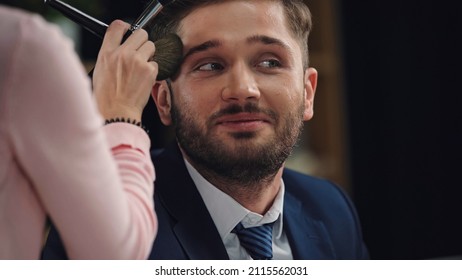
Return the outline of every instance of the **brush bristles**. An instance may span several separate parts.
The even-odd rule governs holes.
[[[181,64],[182,60],[183,45],[181,40],[178,35],[174,34],[170,34],[165,37],[154,42],[156,49],[153,59],[158,65],[159,72],[157,78],[158,81],[164,80],[171,77],[176,73],[178,69]]]

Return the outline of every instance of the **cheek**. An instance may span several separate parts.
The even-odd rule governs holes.
[[[177,106],[179,106],[182,111],[194,117],[194,119],[203,120],[208,118],[212,113],[216,111],[219,105],[219,92],[214,92],[207,88],[207,87],[195,85],[189,85],[178,91],[176,102]]]
[[[276,83],[267,83],[265,87],[265,91],[268,92],[267,97],[268,101],[276,110],[282,114],[285,112],[297,110],[304,104],[304,88],[302,83],[297,83],[294,81],[280,81]]]

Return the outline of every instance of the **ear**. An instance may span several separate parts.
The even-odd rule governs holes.
[[[171,111],[171,99],[170,90],[165,80],[156,83],[153,87],[151,94],[157,108],[161,121],[164,125],[168,126],[172,124]]]
[[[306,121],[310,120],[313,116],[314,112],[313,105],[314,107],[314,99],[317,83],[318,73],[316,69],[314,68],[307,68],[305,71],[304,79],[305,95],[305,108],[303,116],[303,120]]]

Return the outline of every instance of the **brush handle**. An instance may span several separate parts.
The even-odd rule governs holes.
[[[132,23],[129,29],[125,34],[122,41],[123,43],[135,30],[140,29],[144,29],[149,23],[153,18],[155,18],[165,5],[172,3],[174,0],[167,1],[165,0],[164,1],[154,0],[155,1],[151,1],[149,5],[145,8],[141,15]]]
[[[108,25],[86,14],[72,6],[59,0],[44,0],[45,3],[57,10],[70,19],[95,35],[100,38],[103,38],[106,32]],[[175,1],[173,0],[153,0],[135,21],[124,35],[122,39],[122,44],[136,29],[145,28],[149,23],[162,9],[166,5]],[[158,77],[165,79],[172,73],[163,71],[165,67],[171,71],[171,66],[176,64],[180,61],[177,59],[182,57],[180,52],[175,58],[169,57],[173,61],[168,61],[168,64],[159,64],[159,75],[164,72],[165,76]],[[94,68],[88,74],[91,78],[93,75]],[[181,41],[177,44],[181,45]]]
[[[44,2],[87,30],[95,35],[100,38],[103,38],[106,31],[108,27],[108,25],[86,14],[72,6],[66,3],[59,0],[44,0]],[[128,31],[123,35],[122,44],[135,30],[146,27],[149,22],[162,10],[163,6],[170,3],[175,1],[159,1],[155,0],[150,3],[139,17],[135,21],[130,27]]]
[[[81,26],[88,31],[100,38],[104,38],[108,25],[87,14],[68,4],[59,0],[44,0],[44,2],[53,8],[60,12],[68,18]],[[163,6],[156,1],[153,1],[138,19],[132,24],[130,28],[124,35],[122,39],[122,43],[126,41],[126,40],[136,29],[144,27],[149,21],[154,16],[158,14],[162,7]],[[92,77],[94,69],[89,72],[89,76]],[[150,10],[154,9],[152,14]]]
[[[145,28],[150,21],[162,10],[163,6],[159,1],[155,0],[154,0],[147,6],[143,12],[135,21],[131,26],[130,30],[133,31],[137,29],[144,28]]]
[[[103,38],[108,27],[108,25],[94,18],[71,6],[70,5],[59,0],[45,0],[45,3],[57,10],[70,19],[98,37]]]

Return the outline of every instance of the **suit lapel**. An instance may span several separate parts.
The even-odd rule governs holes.
[[[167,149],[157,158],[155,167],[158,174],[164,174],[156,179],[156,192],[160,201],[173,220],[173,232],[184,251],[188,259],[229,259],[225,248],[214,223],[196,187],[187,170],[178,147],[175,143],[175,146]],[[284,229],[289,241],[294,259],[335,259],[335,253],[328,234],[322,222],[313,218],[303,209],[301,201],[295,196],[290,193],[290,186],[294,183],[290,178],[284,177],[286,187],[283,216]]]
[[[156,188],[161,201],[170,215],[176,222],[173,226],[173,231],[189,259],[229,259],[227,253],[220,236],[212,219],[193,181],[189,175],[178,147],[176,144],[174,148],[170,148],[161,155],[159,159],[159,163],[156,167],[156,172],[164,175],[158,177]]]
[[[288,192],[290,181],[284,180],[286,187],[286,191],[284,201],[283,222],[285,231],[287,235],[294,259],[335,259],[335,254],[328,234],[322,222],[309,217],[309,214],[304,212],[300,200]]]

